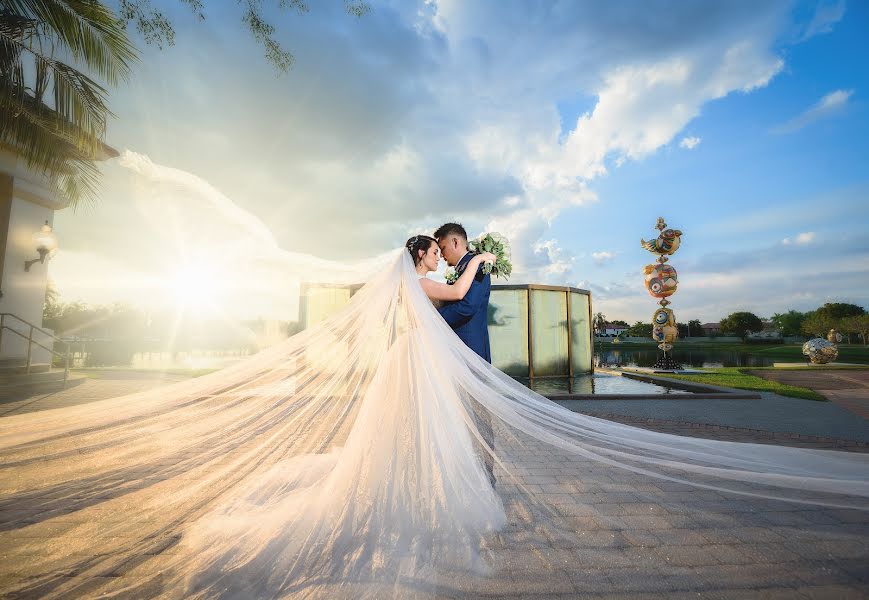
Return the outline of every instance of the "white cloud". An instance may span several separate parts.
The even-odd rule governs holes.
[[[715,321],[737,310],[748,310],[764,317],[791,309],[803,311],[812,310],[826,302],[848,302],[869,308],[869,294],[865,282],[869,276],[869,244],[861,235],[847,235],[835,238],[819,236],[813,232],[804,232],[793,237],[786,248],[776,244],[761,248],[750,248],[719,251],[697,258],[683,253],[675,265],[678,270],[679,286],[675,295],[669,298],[679,321],[697,318],[703,321]],[[648,295],[642,284],[642,276],[626,274],[624,278],[604,285],[587,284],[593,293],[594,311],[600,310],[612,319],[647,320],[654,308],[655,299]]]
[[[596,265],[601,265],[610,262],[617,256],[617,252],[605,251],[592,252],[591,255]]]
[[[599,73],[599,79],[588,83],[587,94],[597,99],[592,108],[578,117],[574,127],[565,135],[558,115],[552,109],[552,98],[526,97],[528,89],[539,90],[536,79],[545,77],[547,70],[538,66],[554,59],[541,55],[542,49],[522,47],[530,55],[521,59],[531,80],[523,82],[522,90],[509,90],[509,98],[501,98],[497,106],[502,111],[511,106],[514,110],[478,116],[484,121],[466,136],[466,146],[476,163],[488,169],[500,164],[508,168],[525,189],[529,210],[497,218],[501,227],[542,235],[564,209],[597,199],[588,188],[592,182],[628,160],[641,160],[671,142],[687,124],[699,114],[704,103],[736,92],[746,92],[766,85],[783,67],[783,61],[769,50],[771,31],[760,33],[750,25],[746,30],[707,39],[704,44],[654,53],[656,60],[637,56],[618,64],[588,65]],[[490,31],[489,23],[474,30],[495,53],[515,54],[514,42],[521,44],[513,34],[507,44],[479,31]],[[573,72],[574,66],[569,60],[563,60],[564,68]],[[526,236],[519,241],[534,244],[535,238]],[[560,57],[571,56],[562,49],[556,54]],[[566,37],[558,39],[566,44],[574,43]],[[545,50],[549,43],[540,40]],[[764,21],[762,16],[753,26]]]
[[[676,140],[709,101],[763,87],[784,67],[773,46],[791,17],[788,3],[725,3],[714,10],[699,10],[690,3],[648,2],[647,12],[667,11],[668,19],[626,18],[625,5],[594,2],[525,3],[441,1],[418,4],[386,2],[350,26],[336,26],[341,10],[318,4],[302,19],[287,19],[279,25],[298,61],[287,78],[277,78],[261,57],[261,49],[246,36],[211,30],[211,21],[180,36],[176,47],[161,53],[148,47],[134,82],[112,98],[119,119],[113,124],[109,141],[201,177],[232,202],[267,225],[269,246],[345,259],[375,254],[403,243],[409,230],[429,231],[446,220],[460,220],[470,231],[499,230],[511,239],[518,279],[570,279],[576,262],[549,231],[563,212],[598,201],[592,185],[616,165],[643,159]],[[68,220],[70,245],[86,246],[110,255],[117,252],[119,239],[107,233],[114,223],[136,223],[140,218],[128,187],[117,185],[101,201],[99,214]],[[559,102],[577,96],[590,99],[583,114],[560,115]],[[236,77],[231,87],[210,68],[217,61]],[[123,260],[146,256],[131,240]],[[193,221],[180,225],[180,237],[198,226]]]
[[[804,232],[799,234],[794,238],[784,238],[781,243],[784,245],[805,245],[810,244],[815,241],[816,236],[815,232]]]
[[[846,5],[845,0],[837,0],[834,2],[819,2],[811,20],[800,37],[799,41],[804,41],[817,35],[829,33],[833,31],[833,26],[841,20],[845,13]]]
[[[691,150],[698,146],[701,142],[701,138],[692,136],[682,138],[679,144],[680,147],[686,149]]]
[[[534,245],[534,254],[545,256],[546,262],[539,271],[545,276],[543,277],[562,276],[566,273],[573,267],[574,259],[566,254],[558,245],[557,240],[552,239],[540,242]]]
[[[795,132],[820,119],[829,117],[837,114],[843,110],[848,103],[854,92],[853,88],[846,90],[842,89],[830,93],[821,98],[817,103],[796,117],[784,123],[773,128],[771,132],[782,134]]]

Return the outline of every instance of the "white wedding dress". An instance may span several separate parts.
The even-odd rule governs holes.
[[[347,307],[323,322],[239,364],[207,376],[158,390],[70,408],[0,419],[0,466],[7,475],[26,465],[26,474],[3,486],[0,508],[40,500],[49,516],[56,497],[58,514],[78,518],[49,549],[6,560],[35,560],[50,572],[103,573],[133,568],[137,575],[106,589],[118,596],[261,598],[308,597],[340,598],[437,595],[442,584],[468,575],[483,578],[493,569],[490,550],[496,533],[515,526],[516,519],[561,538],[583,535],[546,493],[522,476],[547,467],[547,460],[572,461],[575,482],[627,472],[652,481],[682,482],[707,490],[820,505],[869,508],[869,455],[706,440],[653,432],[567,411],[504,375],[468,349],[447,326],[423,292],[408,253],[401,250],[356,293]],[[73,576],[21,584],[20,591],[58,598],[93,593]],[[487,445],[476,426],[478,411],[485,411],[495,433],[494,449]],[[485,459],[494,461],[498,482],[493,490],[484,466]]]

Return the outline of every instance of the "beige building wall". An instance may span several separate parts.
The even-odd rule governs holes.
[[[24,263],[38,256],[32,237],[47,220],[52,225],[55,210],[64,208],[67,204],[53,195],[44,177],[30,171],[23,162],[10,152],[0,151],[0,257],[0,293],[0,312],[12,314],[38,327],[42,326],[42,314],[51,259],[46,259],[44,265],[36,261],[27,273],[24,269]],[[0,358],[25,357],[27,344],[26,340],[7,329],[3,329],[0,344]],[[29,335],[29,327],[7,315],[3,324],[25,335]],[[49,353],[36,347],[33,354],[33,362],[49,362]],[[33,336],[35,340],[50,347],[49,337],[37,333]]]

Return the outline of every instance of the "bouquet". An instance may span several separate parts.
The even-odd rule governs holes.
[[[511,254],[510,245],[507,239],[499,233],[491,232],[483,235],[469,242],[469,249],[476,254],[486,252],[490,252],[496,256],[496,261],[494,263],[484,263],[482,268],[484,274],[491,274],[497,277],[508,279],[512,271]]]

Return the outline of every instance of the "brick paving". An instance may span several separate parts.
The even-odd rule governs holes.
[[[770,380],[774,380],[782,383],[804,387],[814,390],[832,402],[864,418],[869,420],[869,370],[854,369],[840,370],[818,368],[810,370],[800,370],[750,371],[751,374]]]
[[[99,378],[95,379],[75,374],[68,388],[62,389],[55,384],[34,390],[0,395],[0,417],[38,411],[84,404],[148,390],[160,385],[165,385],[188,379],[182,375],[126,371],[99,373]]]
[[[587,414],[638,427],[676,435],[730,441],[780,445],[820,449],[829,449],[856,452],[869,452],[869,442],[846,440],[822,436],[796,434],[784,432],[774,432],[757,429],[673,420],[657,419],[588,411]]]
[[[639,599],[688,598],[821,598],[840,599],[869,597],[869,511],[823,508],[731,494],[648,477],[562,453],[537,442],[510,445],[501,435],[496,442],[511,460],[507,467],[516,479],[497,466],[498,492],[508,510],[509,526],[487,540],[487,555],[495,571],[485,578],[464,575],[437,582],[437,596],[456,598],[632,598]],[[124,500],[109,495],[85,509],[67,508],[49,516],[39,498],[27,506],[0,511],[0,596],[38,598],[62,586],[78,586],[79,593],[67,597],[94,597],[121,589],[159,571],[161,557],[172,553],[171,543],[158,544],[110,572],[92,573],[84,569],[41,572],[33,570],[28,557],[43,556],[71,542],[81,525],[93,525],[95,549],[83,553],[83,561],[97,557],[99,537],[112,535],[100,526],[136,517]],[[156,382],[91,380],[52,396],[38,396],[17,410],[99,400],[103,395],[138,391]],[[536,519],[525,504],[514,501],[530,490],[558,518]],[[157,586],[118,597],[153,597],[173,592]],[[77,490],[53,490],[51,501],[75,503]],[[0,499],[14,492],[14,482],[0,477]],[[757,486],[742,484],[742,489],[757,490]],[[23,587],[30,593],[12,592]],[[129,476],[140,481],[142,474]]]

